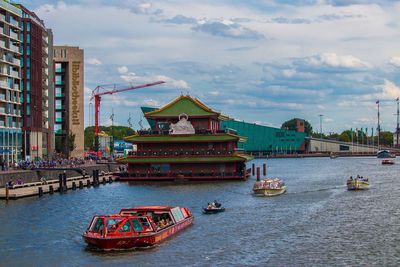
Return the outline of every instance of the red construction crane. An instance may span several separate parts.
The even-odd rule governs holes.
[[[165,83],[164,81],[157,81],[157,82],[140,85],[136,86],[132,86],[127,88],[118,89],[114,89],[110,91],[100,92],[100,89],[104,89],[104,87],[102,86],[97,86],[92,92],[92,96],[91,101],[94,97],[95,105],[95,133],[97,136],[100,132],[99,125],[99,112],[100,108],[101,96],[106,95],[110,95],[121,92],[138,89],[148,87]]]

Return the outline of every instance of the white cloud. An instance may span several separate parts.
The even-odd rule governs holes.
[[[150,83],[160,81],[164,81],[165,83],[164,87],[165,86],[169,88],[186,89],[190,89],[190,87],[185,80],[177,80],[172,78],[165,75],[157,75],[141,76],[137,75],[134,73],[129,71],[127,67],[120,67],[122,68],[118,68],[119,73],[123,72],[120,76],[120,77],[123,81],[131,83],[131,82],[143,84],[146,83]]]
[[[400,57],[392,57],[389,61],[389,63],[397,67],[400,67]]]
[[[122,67],[118,67],[118,73],[121,74],[127,74],[129,70],[128,69],[126,66],[120,66]]]
[[[341,56],[334,53],[323,53],[309,58],[304,61],[307,63],[311,66],[319,67],[328,66],[326,67],[343,68],[360,69],[369,68],[370,64],[359,59],[351,55],[349,55]]]
[[[89,58],[86,62],[91,65],[95,65],[98,66],[98,65],[102,65],[102,63],[99,59],[95,58]]]

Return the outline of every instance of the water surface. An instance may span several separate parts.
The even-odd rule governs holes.
[[[282,196],[267,198],[251,196],[251,190],[255,177],[243,182],[179,184],[168,183],[156,184],[138,184],[116,183],[89,189],[70,191],[66,194],[22,199],[8,202],[0,202],[0,266],[205,266],[325,266],[334,265],[395,266],[400,264],[400,212],[399,207],[400,185],[400,160],[393,166],[383,165],[375,158],[305,158],[301,159],[279,159],[255,160],[256,165],[268,162],[268,177],[282,177],[289,191]],[[188,206],[195,217],[194,224],[179,234],[150,249],[122,252],[105,253],[88,250],[81,236],[94,214],[116,213],[123,207],[154,204]],[[346,190],[345,181],[348,176],[358,174],[371,178],[371,189],[367,191],[353,192]],[[214,215],[201,215],[201,207],[215,199],[225,204],[226,212]]]

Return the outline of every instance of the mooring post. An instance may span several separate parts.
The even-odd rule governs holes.
[[[74,180],[72,183],[72,190],[76,190],[77,186],[76,187],[76,183]]]
[[[87,187],[90,188],[91,184],[90,179],[87,179]]]
[[[263,163],[263,175],[265,178],[266,174],[266,163]]]
[[[260,181],[260,167],[257,167],[257,181]]]
[[[112,176],[109,176],[109,183],[112,183],[113,181]]]
[[[82,189],[83,189],[84,185],[83,186],[83,181],[79,181],[79,188]]]
[[[42,187],[38,187],[38,193],[39,197],[42,197],[43,195],[43,188]]]
[[[252,174],[254,177],[255,173],[255,165],[253,162],[252,167]]]
[[[54,193],[54,189],[53,185],[50,185],[49,188],[49,194],[53,194]]]
[[[5,188],[6,192],[6,201],[10,200],[9,199],[9,186],[6,184]]]
[[[62,193],[64,188],[63,185],[63,175],[61,172],[59,175],[59,192],[61,192]]]

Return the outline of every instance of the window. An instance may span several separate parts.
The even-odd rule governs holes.
[[[26,66],[29,67],[30,67],[30,58],[28,55],[26,61]]]
[[[102,218],[96,218],[96,219],[92,225],[90,230],[93,231],[98,232],[104,230],[104,223]]]
[[[127,222],[120,228],[119,232],[129,232],[131,231],[131,227],[129,221],[125,221]]]
[[[27,102],[25,103],[30,103],[30,94],[27,94],[26,96],[26,100]]]
[[[60,63],[56,63],[55,66],[55,71],[57,72],[61,72],[62,70],[62,64]]]
[[[58,122],[62,122],[62,112],[56,112],[56,116],[55,121]]]
[[[28,104],[27,103],[26,110],[26,115],[29,115],[27,116],[31,115],[30,109],[30,105]]]
[[[26,91],[30,91],[30,81],[27,81],[26,84]]]
[[[60,124],[55,124],[54,126],[54,130],[56,133],[60,133],[58,132],[62,131],[62,125]]]
[[[56,97],[62,97],[62,88],[60,87],[56,87],[55,90]]]
[[[29,79],[31,78],[30,73],[30,69],[28,68],[26,72],[26,78]]]
[[[31,28],[31,24],[29,21],[27,24],[27,30],[29,33]]]
[[[30,45],[27,45],[26,50],[26,54],[29,55],[30,55],[30,51],[31,53],[30,49]]]
[[[62,100],[56,100],[56,106],[55,104],[56,108],[57,109],[62,109]]]
[[[138,220],[139,219],[131,219],[130,221],[132,224],[135,231],[143,231],[143,228]]]
[[[56,85],[62,85],[62,76],[60,75],[56,75]]]
[[[30,34],[27,34],[27,36],[26,40],[27,38],[26,42],[29,43],[31,42]]]

